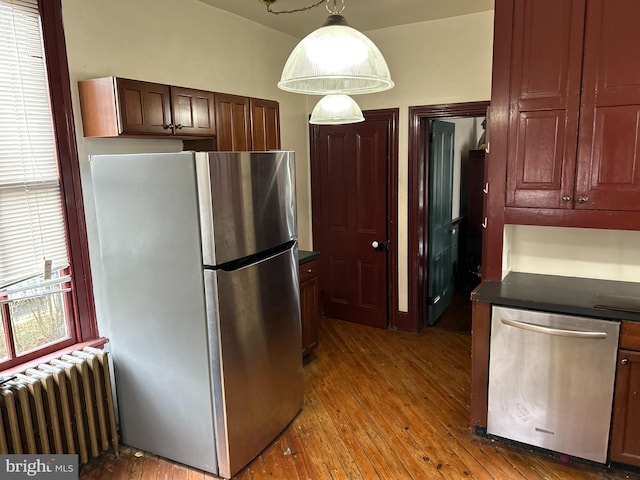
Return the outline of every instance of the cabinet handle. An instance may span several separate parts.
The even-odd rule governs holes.
[[[620,363],[623,365],[627,365],[629,361],[628,360],[627,358],[623,358]]]
[[[173,129],[174,127],[174,125],[170,123],[171,124],[164,125],[164,127],[162,128],[167,129]]]
[[[588,197],[579,197],[578,199],[578,203],[583,204],[587,202],[588,201]]]
[[[571,199],[571,197],[569,196],[563,196],[562,199],[564,202],[569,202]]]
[[[313,270],[311,269],[307,269],[307,273],[313,273]]]
[[[485,149],[486,154],[490,154],[490,141],[489,143],[488,141],[487,146]]]
[[[489,182],[485,183],[483,189],[482,188],[483,193],[488,194],[489,188],[489,183],[487,183]]]
[[[182,124],[179,124],[175,125],[175,128],[178,129],[182,129],[183,127],[183,125]]]
[[[488,224],[488,220],[487,217],[484,217],[483,221],[481,225],[483,229],[486,229]]]

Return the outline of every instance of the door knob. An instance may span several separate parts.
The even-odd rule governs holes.
[[[388,251],[390,246],[390,242],[386,241],[379,241],[376,240],[372,241],[371,246],[375,249],[379,251]]]

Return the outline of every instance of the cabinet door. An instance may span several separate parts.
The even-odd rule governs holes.
[[[240,96],[216,93],[215,96],[215,109],[218,151],[251,151],[249,98]]]
[[[585,0],[515,0],[514,13],[510,100],[510,108],[507,188],[506,205],[518,207],[570,208],[573,194],[577,131],[578,127]]]
[[[215,116],[214,93],[212,92],[190,89],[179,87],[171,87],[171,94],[173,121],[176,135],[190,135],[211,137],[216,135],[215,120]]]
[[[625,350],[619,350],[612,427],[611,437],[610,460],[620,462],[631,465],[640,466],[640,352]]]
[[[640,3],[636,0],[618,0],[614,2],[603,0],[590,0],[588,5],[585,35],[585,46],[583,84],[576,190],[577,196],[582,199],[576,208],[640,211],[640,64],[637,59],[637,53],[640,49],[640,37],[637,33],[637,24],[640,17]]]
[[[304,356],[309,353],[318,346],[319,331],[319,317],[318,313],[319,303],[319,284],[318,273],[319,261],[315,260],[300,266],[300,297],[301,319],[302,341],[302,352]]]
[[[276,150],[280,149],[279,103],[275,101],[251,98],[250,100],[251,112],[251,121],[252,149],[255,151],[261,151]]]
[[[120,133],[124,135],[140,135],[169,136],[173,134],[171,116],[170,87],[165,85],[133,80],[116,78],[116,86],[118,94],[119,110]]]

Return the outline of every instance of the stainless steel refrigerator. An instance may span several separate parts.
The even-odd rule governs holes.
[[[294,152],[271,152],[134,154],[91,156],[90,161],[99,239],[93,253],[95,289],[101,335],[109,337],[114,366],[122,443],[228,478],[252,460],[286,427],[302,407],[302,363],[297,259]]]

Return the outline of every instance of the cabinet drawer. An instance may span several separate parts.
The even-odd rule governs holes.
[[[317,259],[303,264],[299,266],[300,277],[299,282],[303,283],[309,279],[318,276],[319,272],[319,260]]]
[[[619,348],[624,349],[631,350],[640,351],[640,322],[623,321],[621,325],[620,339]]]

